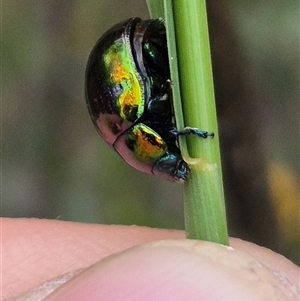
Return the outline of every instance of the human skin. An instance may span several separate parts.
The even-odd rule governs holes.
[[[2,269],[1,300],[34,300],[60,301],[64,300],[112,300],[173,300],[229,301],[240,300],[299,300],[299,267],[280,255],[251,243],[232,238],[229,247],[202,241],[184,239],[184,232],[131,226],[84,224],[54,220],[22,219],[14,219],[2,218],[1,223]]]

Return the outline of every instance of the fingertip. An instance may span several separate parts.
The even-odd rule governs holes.
[[[274,300],[275,296],[279,300],[294,300],[287,297],[289,293],[272,273],[248,254],[231,248],[211,243],[191,240],[171,240],[150,243],[135,247],[108,257],[73,278],[44,300],[50,301],[71,300],[75,301],[84,300],[109,300],[114,301],[125,300],[191,300],[223,300],[245,300]]]

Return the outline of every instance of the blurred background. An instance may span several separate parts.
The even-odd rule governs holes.
[[[119,21],[134,16],[149,18],[145,0],[93,0],[39,1],[35,0],[19,1],[2,1],[2,168],[1,217],[30,217],[67,220],[91,223],[142,225],[161,228],[183,229],[182,187],[136,171],[129,166],[100,139],[91,121],[85,104],[84,89],[85,64],[92,47],[103,32]],[[229,230],[230,235],[246,239],[271,248],[299,264],[300,237],[299,232],[299,14],[299,0],[284,2],[279,0],[253,1],[226,1],[208,0],[208,12],[219,123]]]

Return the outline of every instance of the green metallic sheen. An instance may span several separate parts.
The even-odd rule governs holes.
[[[134,121],[142,115],[144,111],[144,106],[145,100],[143,82],[135,66],[129,45],[124,42],[124,38],[122,38],[113,42],[113,43],[104,53],[102,59],[105,67],[108,71],[108,77],[105,83],[108,87],[117,87],[120,89],[120,93],[116,95],[116,102],[118,105],[119,113],[122,120]]]
[[[133,18],[116,25],[110,29],[99,39],[90,55],[86,72],[86,96],[88,108],[94,124],[100,135],[128,164],[143,172],[156,175],[171,181],[181,182],[187,179],[189,171],[187,164],[182,158],[177,139],[178,132],[175,126],[170,97],[171,89],[165,27],[162,20],[142,20],[138,18]]]

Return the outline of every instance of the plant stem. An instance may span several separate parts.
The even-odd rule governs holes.
[[[195,136],[187,137],[187,148],[184,139],[180,139],[180,145],[184,158],[191,170],[190,177],[186,182],[184,188],[185,228],[187,238],[198,239],[216,242],[223,244],[228,244],[228,239],[225,210],[220,155],[213,82],[207,21],[205,0],[164,0],[165,13],[162,15],[166,21],[171,76],[173,84],[173,98],[177,128],[182,129],[181,120],[183,116],[178,116],[178,107],[183,108],[184,124],[204,130],[213,131],[215,135],[214,139],[209,138],[205,139]],[[174,58],[178,60],[179,78],[173,77],[173,68]],[[148,0],[148,4],[158,7],[158,0]],[[174,39],[172,32],[175,30],[176,44],[170,39]],[[180,86],[179,95],[175,92]],[[181,96],[182,102],[178,105]]]

